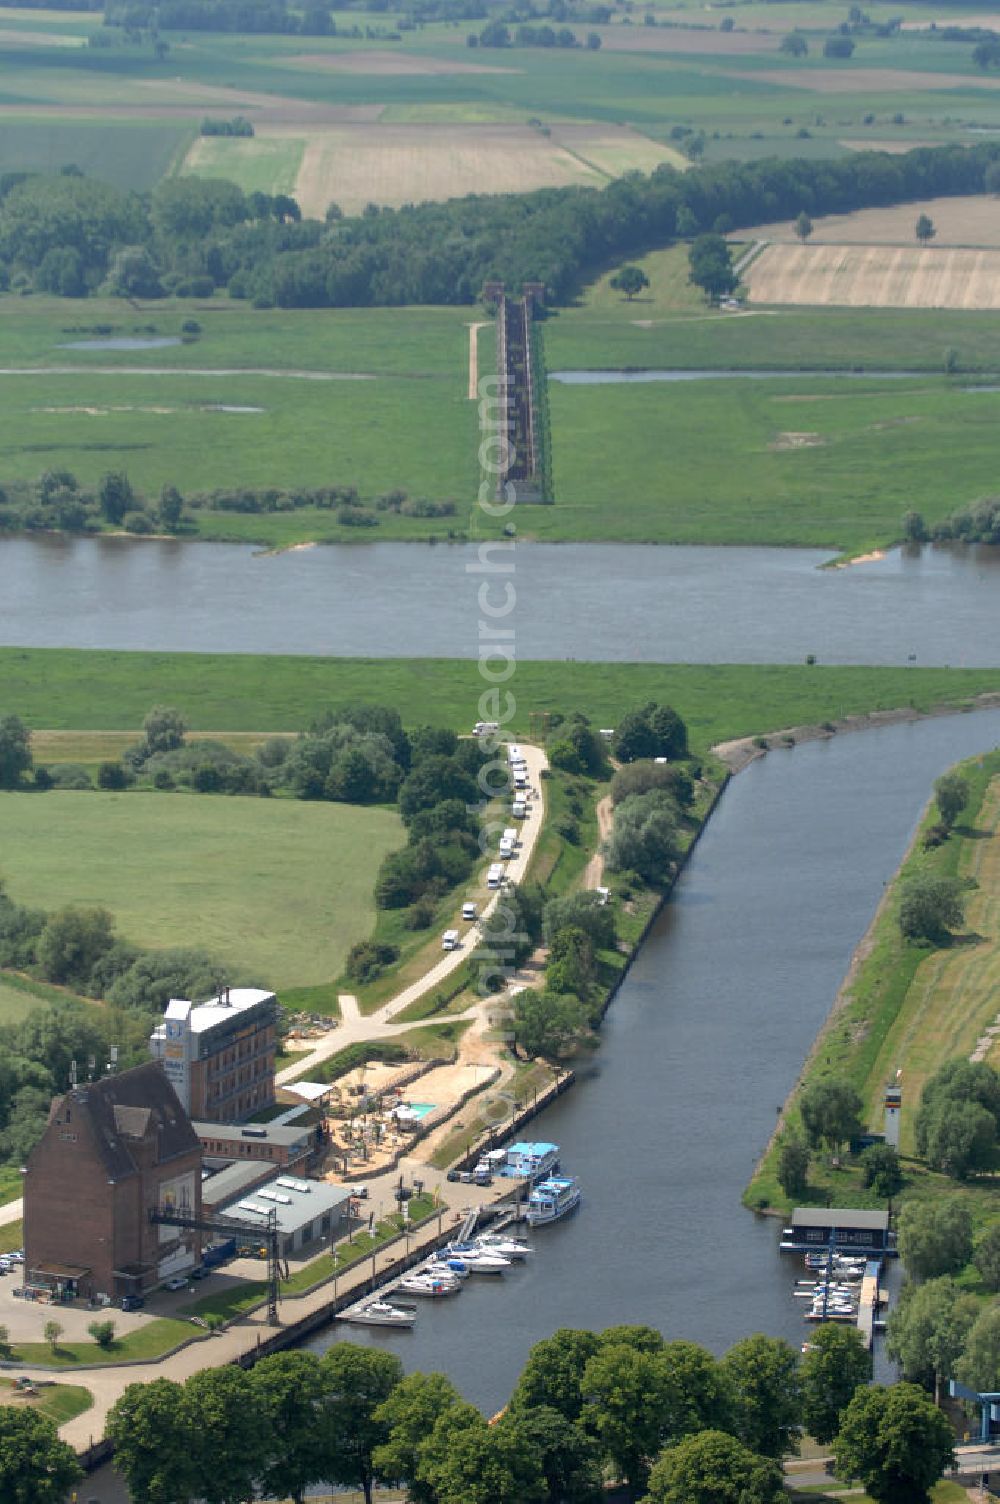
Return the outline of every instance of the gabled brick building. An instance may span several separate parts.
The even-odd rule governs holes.
[[[200,1261],[200,1233],[153,1223],[149,1213],[166,1208],[201,1216],[201,1145],[177,1096],[158,1063],[151,1063],[75,1088],[53,1101],[46,1130],[29,1157],[24,1178],[25,1283],[85,1296],[103,1293],[114,1298],[148,1289]]]

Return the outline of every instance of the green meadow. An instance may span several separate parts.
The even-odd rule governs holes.
[[[833,380],[804,376],[791,380],[734,380],[581,385],[549,384],[556,508],[541,510],[533,530],[539,537],[618,538],[630,541],[830,546],[854,553],[899,539],[903,513],[914,507],[932,521],[996,488],[995,435],[1000,396],[993,392],[970,393],[940,377],[917,381]]]
[[[343,310],[323,312],[262,312],[220,299],[206,306],[168,302],[151,306],[141,315],[119,301],[0,300],[0,330],[7,374],[0,373],[0,389],[10,418],[0,442],[0,481],[33,480],[47,468],[67,468],[90,487],[109,469],[125,469],[136,489],[154,498],[165,483],[187,492],[237,486],[267,488],[354,485],[367,498],[394,487],[436,500],[455,499],[460,527],[468,516],[477,483],[477,406],[467,398],[470,309]],[[203,535],[284,544],[320,537],[352,536],[329,512],[266,518],[200,513]],[[194,319],[202,331],[195,339],[151,349],[67,349],[90,339],[180,339],[182,323]],[[441,522],[382,516],[381,531],[405,537],[444,531]],[[492,330],[479,333],[483,370],[493,369]]]
[[[120,935],[146,947],[191,946],[205,949],[226,964],[231,980],[278,987],[316,983],[340,972],[349,945],[369,932],[374,919],[373,885],[383,855],[403,843],[400,823],[394,811],[333,804],[133,792],[123,794],[51,791],[42,797],[20,792],[0,794],[0,835],[5,883],[19,902],[51,910],[70,903],[104,905],[115,915]],[[3,987],[0,1011],[5,1011],[11,989]]]
[[[478,717],[483,684],[474,660],[412,659],[341,659],[295,656],[214,655],[1,648],[0,653],[0,708],[21,715],[29,726],[62,729],[137,729],[153,701],[178,706],[196,730],[273,732],[304,729],[322,710],[364,701],[394,705],[407,726],[431,724],[468,732]],[[692,745],[700,753],[719,740],[898,707],[928,710],[939,705],[968,706],[977,694],[1000,691],[1000,670],[738,665],[676,665],[519,662],[513,686],[517,708],[511,731],[542,734],[544,713],[584,711],[598,725],[612,726],[627,710],[652,698],[673,703],[688,723]],[[165,802],[184,806],[193,822],[205,807],[285,810],[284,801],[238,801],[171,794]],[[22,807],[43,808],[51,796],[16,796]],[[69,796],[103,809],[105,797],[85,793]],[[314,816],[337,806],[289,806]],[[125,804],[153,796],[125,794]]]

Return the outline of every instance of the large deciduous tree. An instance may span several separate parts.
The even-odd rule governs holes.
[[[967,803],[969,796],[969,786],[965,778],[953,771],[943,775],[937,779],[934,785],[935,796],[942,823],[950,829]]]
[[[255,1396],[249,1375],[234,1364],[219,1368],[201,1370],[187,1380],[184,1387],[184,1406],[188,1416],[188,1441],[196,1476],[195,1496],[207,1504],[241,1504],[253,1496],[255,1484],[273,1454],[275,1440],[269,1433],[265,1417],[255,1404]]]
[[[732,1430],[752,1452],[777,1459],[797,1450],[802,1418],[802,1395],[798,1355],[790,1345],[781,1339],[756,1334],[737,1343],[724,1355],[719,1367],[735,1398]]]
[[[1000,1390],[1000,1307],[994,1304],[981,1310],[968,1332],[962,1356],[955,1365],[955,1374],[961,1381],[979,1392],[994,1393]]]
[[[835,1078],[816,1079],[807,1087],[802,1096],[800,1107],[803,1126],[810,1144],[814,1149],[824,1145],[835,1154],[841,1146],[860,1132],[862,1104],[859,1094],[849,1082]]]
[[[905,1379],[923,1383],[933,1380],[936,1401],[939,1395],[941,1379],[949,1377],[964,1349],[967,1337],[979,1310],[979,1303],[973,1295],[963,1289],[948,1275],[918,1283],[908,1280],[888,1320],[886,1346],[887,1354],[901,1365]]]
[[[105,1433],[115,1447],[115,1465],[127,1483],[130,1497],[138,1504],[180,1504],[194,1496],[199,1485],[190,1444],[190,1415],[185,1403],[185,1387],[163,1377],[149,1382],[130,1384],[110,1410]]]
[[[648,1491],[643,1504],[781,1504],[786,1497],[781,1469],[774,1460],[756,1455],[733,1436],[716,1430],[704,1430],[683,1440],[664,1451],[651,1471]]]
[[[927,873],[915,876],[902,883],[898,920],[901,931],[905,938],[940,945],[948,944],[952,933],[963,923],[965,887],[959,879],[947,874],[938,875]]]
[[[619,272],[610,278],[610,285],[614,290],[623,292],[628,302],[642,290],[650,285],[648,277],[641,267],[633,264],[627,264],[621,268]]]
[[[406,1487],[411,1504],[436,1504],[434,1489],[419,1475],[421,1450],[442,1414],[463,1404],[460,1395],[448,1378],[440,1373],[423,1374],[418,1372],[404,1377],[375,1411],[375,1421],[387,1428],[387,1439],[373,1450],[373,1461],[377,1476],[388,1483]]]
[[[858,1478],[876,1504],[928,1504],[931,1489],[953,1462],[953,1434],[950,1424],[920,1387],[902,1382],[890,1388],[868,1387],[858,1390],[845,1411],[840,1432],[834,1443],[837,1472],[842,1478]]]
[[[854,1328],[825,1323],[819,1325],[810,1338],[811,1347],[801,1362],[801,1374],[804,1427],[814,1439],[824,1445],[832,1441],[839,1429],[841,1416],[858,1388],[869,1382],[871,1375],[871,1358],[860,1332]]]
[[[260,1489],[266,1497],[289,1498],[296,1504],[301,1504],[308,1486],[319,1478],[316,1438],[316,1411],[321,1385],[319,1359],[308,1351],[292,1350],[267,1356],[254,1365],[249,1374],[254,1407],[267,1440],[258,1480]]]
[[[578,1420],[583,1406],[582,1380],[587,1363],[600,1349],[601,1341],[597,1334],[588,1330],[560,1328],[547,1338],[543,1338],[532,1346],[511,1398],[511,1410],[545,1407],[553,1409],[569,1420]]]
[[[898,1240],[899,1253],[909,1275],[916,1280],[929,1279],[948,1274],[957,1274],[971,1258],[973,1245],[971,1213],[967,1202],[961,1196],[952,1196],[929,1202],[910,1202],[904,1205],[899,1217]]]
[[[716,298],[732,294],[738,283],[738,277],[732,266],[730,248],[723,235],[708,233],[697,236],[689,251],[689,281],[698,286],[710,297]]]
[[[374,1450],[388,1441],[388,1426],[376,1417],[380,1408],[403,1377],[402,1363],[393,1354],[337,1342],[321,1358],[321,1390],[318,1407],[317,1430],[321,1476],[331,1483],[361,1489],[367,1504],[371,1504],[375,1475]]]
[[[15,789],[32,766],[31,733],[17,715],[8,715],[0,718],[0,789]]]
[[[36,1411],[0,1406],[0,1499],[5,1504],[61,1504],[72,1487],[83,1475],[73,1449],[59,1438],[55,1425],[48,1417]]]

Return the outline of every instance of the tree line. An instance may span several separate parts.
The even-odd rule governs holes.
[[[681,173],[665,163],[646,176],[634,173],[601,189],[578,187],[544,189],[521,195],[481,195],[391,209],[369,204],[360,215],[346,216],[332,204],[324,220],[303,220],[288,196],[246,195],[231,182],[172,177],[145,198],[78,175],[14,173],[0,177],[0,285],[78,297],[93,291],[129,297],[205,296],[218,289],[262,307],[318,307],[473,303],[486,280],[502,280],[513,288],[540,280],[552,304],[564,305],[599,271],[650,249],[709,233],[722,234],[762,220],[835,213],[929,197],[983,192],[988,168],[1000,158],[1000,144],[987,142],[968,147],[918,148],[899,156],[867,151],[836,160],[762,160],[714,164]]]
[[[47,470],[34,482],[12,482],[0,488],[0,532],[29,531],[56,531],[92,533],[111,527],[137,536],[160,532],[174,534],[195,531],[194,512],[209,511],[253,515],[272,515],[310,508],[333,513],[338,523],[346,527],[378,528],[383,515],[423,518],[454,517],[458,505],[451,499],[433,500],[396,488],[372,497],[363,497],[354,485],[331,485],[312,487],[228,487],[182,495],[175,485],[165,484],[154,499],[135,489],[126,472],[108,472],[101,476],[94,490],[83,486],[71,471]],[[188,336],[201,331],[195,321],[184,321]]]
[[[801,1428],[833,1447],[841,1477],[861,1479],[873,1500],[926,1504],[930,1489],[952,1460],[952,1432],[946,1420],[917,1386],[869,1387],[870,1360],[857,1331],[823,1326],[803,1359],[784,1341],[759,1335],[740,1341],[719,1360],[691,1341],[667,1341],[654,1328],[633,1324],[595,1332],[563,1328],[534,1346],[505,1411],[491,1423],[440,1373],[404,1375],[400,1359],[387,1352],[338,1342],[321,1357],[297,1350],[264,1357],[248,1373],[235,1366],[202,1371],[181,1384],[164,1379],[129,1386],[108,1415],[107,1435],[114,1442],[116,1464],[139,1504],[184,1504],[193,1499],[233,1504],[258,1494],[301,1502],[314,1484],[359,1490],[370,1504],[377,1484],[402,1488],[413,1504],[600,1504],[607,1481],[620,1481],[628,1498],[651,1504],[783,1504],[782,1457],[797,1451]]]

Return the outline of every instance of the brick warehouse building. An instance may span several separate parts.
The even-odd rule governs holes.
[[[202,1005],[172,998],[150,1040],[150,1052],[162,1065],[186,1112],[195,1120],[222,1123],[237,1122],[273,1105],[275,1097],[274,1081],[279,1007],[274,994],[260,988],[226,988]]]
[[[200,1261],[200,1233],[151,1222],[150,1212],[167,1208],[201,1216],[201,1145],[176,1094],[159,1065],[150,1063],[73,1089],[53,1101],[46,1130],[29,1157],[24,1176],[24,1235],[26,1284],[87,1297],[98,1293],[116,1297],[145,1290]]]

